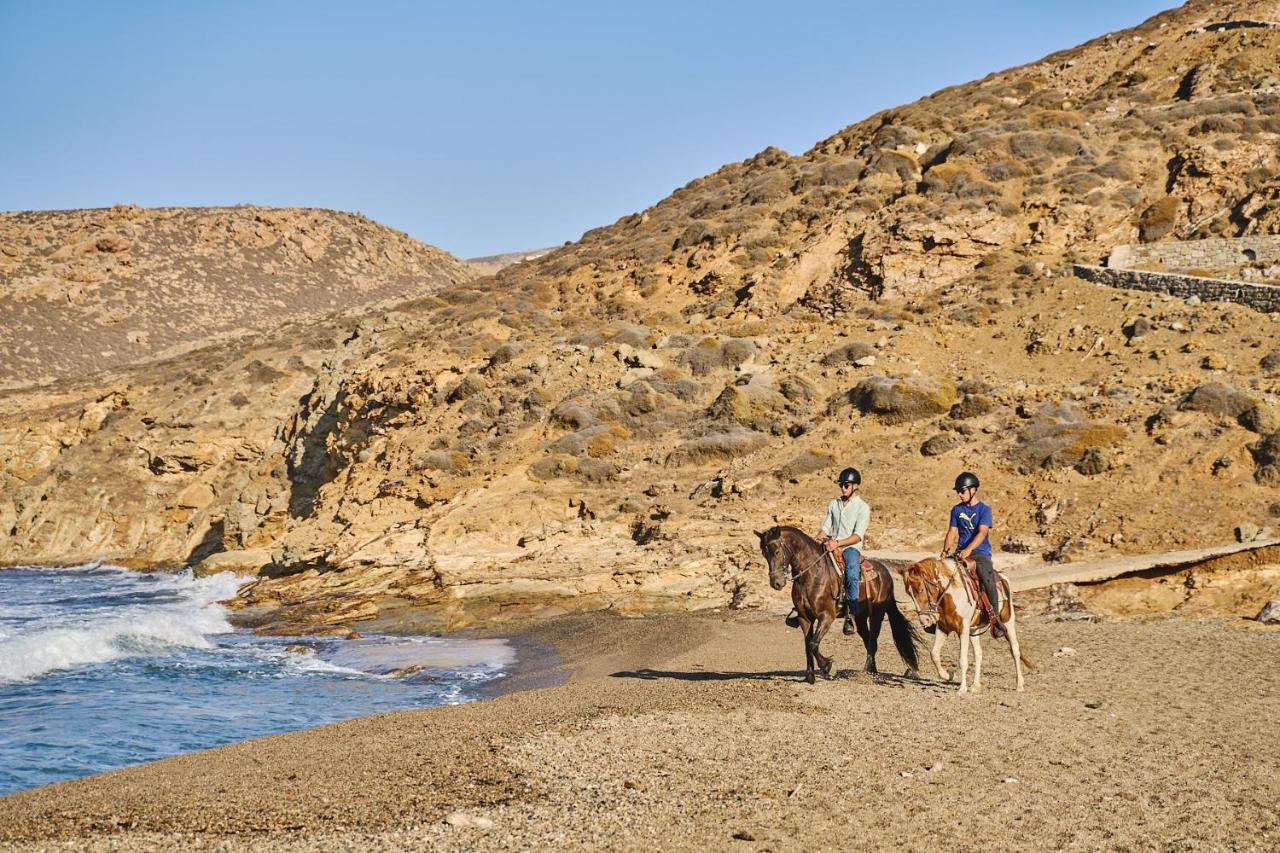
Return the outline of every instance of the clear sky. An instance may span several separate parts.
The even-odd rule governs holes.
[[[146,206],[202,206],[250,203],[354,210],[465,257],[552,246],[652,204],[691,179],[774,144],[794,154],[874,112],[1138,23],[1173,0],[1022,0],[1018,2],[649,2],[308,2],[0,0],[0,210],[100,207],[127,201]]]

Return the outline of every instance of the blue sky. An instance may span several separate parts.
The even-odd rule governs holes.
[[[1173,3],[1132,0],[1057,2],[694,2],[609,3],[567,2],[93,2],[0,0],[0,210],[100,207],[126,201],[147,206],[201,206],[246,203],[331,207],[361,213],[465,257],[555,245],[654,203],[687,181],[774,144],[795,154],[869,114],[1140,22]]]

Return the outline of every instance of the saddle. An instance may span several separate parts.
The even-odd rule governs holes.
[[[846,585],[844,581],[846,564],[841,549],[827,552],[830,558],[830,564],[836,575],[836,601],[838,607],[844,604],[847,593]],[[860,565],[861,569],[859,589],[859,601],[868,599],[873,592],[872,584],[875,583],[874,564],[863,555]]]
[[[954,557],[955,564],[960,570],[960,574],[970,599],[976,602],[981,610],[988,617],[988,626],[994,626],[1000,624],[999,614],[988,597],[979,577],[976,559],[961,559],[957,553]],[[997,585],[1000,578],[997,574]]]

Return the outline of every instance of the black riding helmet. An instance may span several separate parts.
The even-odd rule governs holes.
[[[969,487],[977,488],[980,484],[978,477],[974,474],[966,471],[961,473],[955,480],[954,490],[957,492]]]
[[[838,484],[843,484],[849,482],[856,484],[861,484],[861,476],[858,470],[852,467],[848,467],[841,471],[837,481]]]

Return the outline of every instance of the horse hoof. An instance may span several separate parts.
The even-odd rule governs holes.
[[[816,682],[816,677],[812,674],[810,674],[805,677],[804,682],[810,685],[814,685]]]
[[[904,678],[915,680],[919,680],[919,675],[917,671],[913,668],[909,668],[904,674]]]

